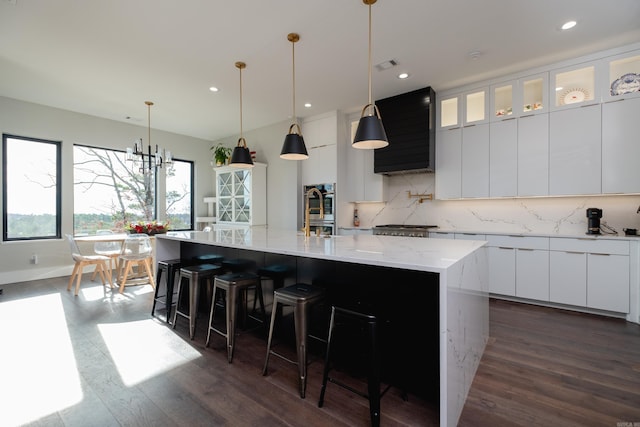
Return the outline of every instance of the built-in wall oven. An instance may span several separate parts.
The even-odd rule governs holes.
[[[324,184],[303,185],[303,210],[303,226],[307,225],[305,223],[307,214],[306,210],[309,209],[309,220],[310,230],[312,234],[316,233],[316,229],[320,228],[320,234],[336,234],[335,226],[336,216],[335,212],[336,208],[335,203],[335,183],[322,183]],[[323,216],[321,219],[320,208],[322,204],[323,210]],[[312,191],[314,189],[317,191]]]

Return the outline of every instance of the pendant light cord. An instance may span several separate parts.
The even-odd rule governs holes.
[[[293,87],[292,94],[293,92],[292,100],[293,122],[297,123],[295,106],[296,94],[295,73],[295,41],[292,40],[292,89]]]
[[[372,105],[372,63],[371,59],[372,55],[372,8],[371,3],[368,5],[369,11],[369,20],[368,43],[369,46],[368,49],[368,103]]]
[[[239,80],[240,86],[239,84],[240,90],[240,138],[243,138],[243,106],[242,101],[243,97],[242,82],[242,66],[238,66],[239,70],[240,70],[239,74],[240,78]]]

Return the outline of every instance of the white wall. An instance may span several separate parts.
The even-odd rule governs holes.
[[[133,144],[134,139],[141,137],[146,140],[147,130],[146,123],[139,126],[24,102],[0,96],[0,133],[58,141],[62,141],[62,234],[73,233],[73,144],[77,143],[91,146],[124,150]],[[71,273],[72,263],[67,242],[63,240],[47,240],[31,242],[0,242],[0,284],[67,275]],[[151,142],[170,150],[177,159],[195,161],[195,193],[196,216],[206,216],[206,207],[203,203],[203,197],[213,195],[213,174],[210,164],[211,153],[209,149],[212,144],[208,141],[151,129]],[[33,253],[38,254],[38,265],[31,265],[29,261]]]
[[[291,122],[281,122],[254,131],[244,132],[243,136],[250,151],[256,151],[256,162],[267,163],[267,222],[269,227],[288,230],[296,230],[298,211],[301,205],[300,198],[301,189],[300,178],[300,161],[283,160],[279,157],[285,137]],[[229,147],[236,147],[239,135],[213,142],[213,146],[219,143]]]

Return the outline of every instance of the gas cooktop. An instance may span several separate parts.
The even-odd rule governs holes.
[[[439,226],[433,225],[418,225],[398,224],[390,224],[386,225],[378,225],[374,227],[376,228],[387,229],[392,228],[396,228],[415,229],[423,229],[436,228]]]
[[[438,227],[434,225],[419,225],[397,224],[389,224],[387,225],[379,225],[374,227],[373,232],[374,235],[388,235],[397,236],[420,237],[428,237],[428,230],[434,228]]]

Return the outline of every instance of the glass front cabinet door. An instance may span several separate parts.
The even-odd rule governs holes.
[[[216,168],[217,210],[217,222],[221,224],[252,225],[266,225],[266,164],[255,164],[253,169],[240,169],[230,166]]]
[[[640,51],[634,51],[629,53],[614,56],[607,58],[603,61],[604,74],[606,78],[603,97],[604,102],[629,98],[640,97]]]

